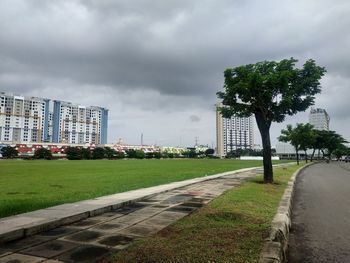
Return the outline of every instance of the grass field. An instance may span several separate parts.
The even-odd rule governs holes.
[[[223,195],[215,199],[211,203],[156,234],[152,237],[138,241],[127,249],[116,254],[111,259],[104,261],[116,263],[137,262],[178,263],[221,262],[249,263],[258,262],[259,255],[263,245],[264,240],[269,234],[271,223],[283,193],[292,174],[299,167],[295,165],[284,169],[275,169],[275,184],[262,184],[262,177],[258,177],[239,187],[228,191]]]
[[[248,161],[208,159],[191,160],[186,158],[178,160],[110,160],[68,161],[64,160],[46,161],[0,160],[0,217],[21,213],[64,203],[72,202],[125,191],[203,176],[237,169],[262,165],[262,161]]]

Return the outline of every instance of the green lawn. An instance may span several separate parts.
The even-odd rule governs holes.
[[[247,161],[207,159],[194,160],[186,159],[179,160],[108,160],[68,161],[64,160],[46,161],[0,160],[0,217],[21,213],[64,203],[77,201],[120,192],[198,177],[237,169],[262,165],[262,161]]]
[[[172,225],[162,230],[154,236],[138,241],[125,250],[118,253],[103,262],[121,263],[132,262],[183,263],[222,262],[249,263],[258,262],[259,255],[263,245],[264,240],[269,234],[271,223],[283,193],[291,176],[299,167],[295,165],[285,169],[279,168],[275,169],[275,184],[262,184],[262,176],[258,177],[237,188],[230,190],[207,205]]]

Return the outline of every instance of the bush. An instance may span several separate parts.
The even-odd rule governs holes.
[[[144,159],[145,158],[145,154],[144,151],[140,150],[136,150],[135,153],[135,158],[138,159]]]
[[[91,151],[89,148],[81,148],[81,158],[87,160],[91,159],[92,158]]]
[[[126,151],[127,157],[130,158],[136,158],[136,151],[134,149],[130,149]]]
[[[95,159],[101,159],[105,158],[105,149],[101,147],[99,147],[95,148],[92,152],[92,158]]]
[[[65,151],[67,159],[70,160],[81,160],[82,158],[82,149],[81,149],[77,147],[67,147]]]
[[[116,158],[117,154],[116,150],[113,149],[109,147],[106,147],[104,148],[105,152],[105,157],[109,158],[107,159],[112,159]]]
[[[1,154],[3,158],[12,159],[18,156],[18,152],[15,148],[10,146],[5,146],[7,147],[3,147],[0,152],[1,152]]]
[[[124,152],[116,152],[116,158],[119,159],[124,159],[125,157],[125,156]]]
[[[154,153],[153,152],[154,158],[159,159],[163,156],[162,155],[160,152],[155,152]]]
[[[145,154],[145,158],[147,159],[151,159],[154,158],[154,153],[152,152],[148,152]]]
[[[36,149],[33,157],[35,158],[33,159],[42,159],[51,160],[52,158],[52,154],[50,150],[45,148],[39,148],[37,149]]]

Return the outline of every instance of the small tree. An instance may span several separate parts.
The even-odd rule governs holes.
[[[92,158],[91,151],[89,148],[81,148],[81,158],[85,160],[88,160]]]
[[[234,115],[242,117],[247,117],[254,114],[261,135],[263,147],[264,182],[269,183],[273,182],[273,174],[271,156],[270,127],[272,122],[280,122],[284,121],[286,115],[293,115],[300,111],[304,111],[310,106],[314,104],[315,94],[320,93],[321,89],[319,81],[324,74],[326,70],[322,67],[317,66],[314,60],[307,60],[301,69],[295,67],[296,60],[292,58],[282,60],[279,62],[271,61],[267,61],[226,69],[224,73],[225,80],[224,87],[224,92],[218,92],[217,95],[222,101],[223,107],[219,108],[223,116],[228,118]]]
[[[208,148],[210,149],[205,150],[205,154],[207,157],[212,156],[213,156],[213,155],[215,152],[215,150],[213,149]]]
[[[35,150],[34,155],[34,159],[42,159],[51,160],[52,158],[52,154],[50,150],[45,148],[39,148]]]
[[[153,155],[154,153],[154,158],[159,159],[161,159],[162,155],[160,152],[154,152]]]
[[[1,148],[1,151],[0,151],[3,158],[12,159],[17,157],[18,156],[18,152],[15,148],[10,146],[8,146]]]
[[[126,152],[128,158],[136,158],[136,151],[133,149],[128,149]]]
[[[82,150],[80,148],[76,147],[68,147],[68,149],[67,147],[65,151],[66,155],[66,158],[69,160],[81,160],[82,158]]]
[[[295,149],[296,153],[297,164],[299,165],[299,150],[303,150],[305,154],[306,161],[307,163],[307,149],[312,146],[313,135],[312,130],[313,132],[313,126],[307,123],[307,124],[298,123],[294,129],[291,125],[287,125],[287,129],[281,131],[281,136],[278,137],[279,141],[286,142],[290,142],[291,146],[292,144]]]
[[[116,158],[119,159],[124,159],[125,157],[125,156],[124,152],[120,151],[119,150],[116,154]]]
[[[324,143],[323,148],[327,150],[327,154],[329,158],[330,161],[331,157],[331,156],[334,151],[340,147],[341,147],[342,144],[347,143],[347,142],[342,136],[338,134],[334,131],[325,131],[321,134],[323,134],[323,139]]]
[[[101,147],[97,147],[93,149],[92,154],[92,158],[95,159],[101,159],[105,158],[105,149]]]
[[[105,149],[105,155],[108,159],[112,159],[116,158],[117,152],[117,151],[109,147],[108,147],[103,148]]]
[[[143,150],[135,150],[135,158],[138,159],[144,159],[145,158],[145,154]]]

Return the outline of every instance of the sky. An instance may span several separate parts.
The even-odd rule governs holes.
[[[322,93],[316,96],[315,107],[325,108],[331,117],[330,129],[338,132],[350,141],[350,91],[350,2],[345,0],[263,0],[226,0],[135,0],[131,1],[111,0],[0,0],[0,91],[67,101],[88,106],[93,105],[109,108],[108,143],[115,143],[121,138],[125,143],[140,144],[141,132],[145,144],[181,146],[193,146],[197,137],[198,143],[215,147],[215,104],[218,100],[215,92],[223,90],[224,69],[266,60],[278,60],[293,57],[299,60],[300,66],[309,58],[315,59],[317,64],[326,68],[327,72],[321,81]],[[281,130],[288,124],[308,121],[309,110],[286,118],[285,122],[271,125],[272,146],[276,143]],[[255,142],[259,144],[261,140],[256,126]]]

